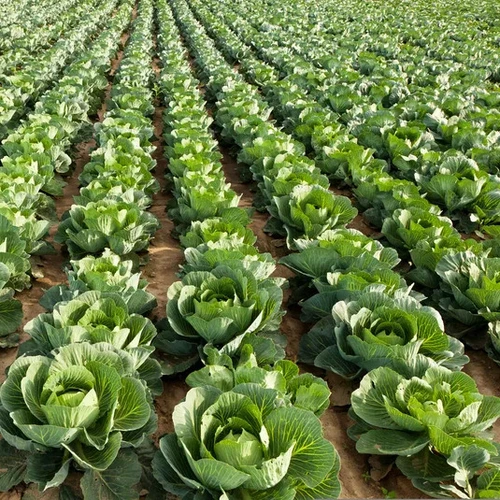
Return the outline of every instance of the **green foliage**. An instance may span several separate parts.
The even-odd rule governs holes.
[[[180,236],[180,241],[183,247],[187,248],[192,247],[197,247],[202,244],[214,243],[223,240],[230,240],[235,246],[244,245],[253,245],[256,241],[256,236],[250,229],[245,227],[249,221],[248,216],[241,212],[227,212],[223,217],[206,219],[202,221],[194,221],[185,235]]]
[[[357,214],[357,210],[353,208],[348,198],[334,195],[329,191],[319,186],[307,185],[298,185],[286,196],[274,197],[276,208],[271,210],[272,215],[281,221],[286,231],[287,243],[290,248],[295,248],[294,239],[302,237],[313,239],[317,237],[327,230],[342,227],[351,221]]]
[[[479,256],[469,251],[444,256],[437,265],[436,272],[441,279],[441,288],[445,296],[440,301],[441,307],[464,324],[473,324],[478,321],[478,316],[486,321],[500,321],[500,258],[491,258],[484,254]]]
[[[14,290],[6,287],[7,283],[11,280],[11,274],[9,268],[4,264],[0,262],[0,347],[10,347],[17,344],[20,336],[14,333],[20,325],[23,318],[23,312],[21,303],[17,300],[13,299],[14,294]]]
[[[464,348],[460,342],[444,333],[444,325],[438,312],[430,307],[421,306],[419,302],[409,295],[410,290],[399,290],[392,296],[376,291],[365,291],[356,298],[338,302],[334,305],[330,316],[326,316],[301,339],[299,356],[302,361],[331,371],[347,378],[353,378],[382,366],[391,366],[423,356],[458,371],[469,359],[464,355]]]
[[[21,239],[19,229],[11,224],[5,217],[0,216],[0,261],[8,270],[9,278],[5,285],[19,291],[30,287],[30,278],[28,274],[31,268],[28,252],[26,254],[26,242]]]
[[[70,255],[74,258],[89,254],[95,254],[107,248],[119,255],[123,255],[140,252],[148,247],[151,236],[159,227],[159,223],[153,215],[138,208],[134,203],[120,202],[110,199],[106,199],[89,203],[85,206],[74,205],[65,215],[54,238],[57,242],[66,244]]]
[[[144,382],[137,378],[132,356],[106,343],[93,345],[82,343],[61,347],[51,359],[43,356],[23,357],[16,360],[11,367],[7,378],[0,390],[0,427],[3,437],[11,446],[30,453],[28,468],[30,480],[38,483],[43,487],[57,486],[63,482],[68,472],[69,461],[74,460],[81,468],[104,471],[113,463],[121,446],[138,446],[145,435],[154,431],[156,418],[152,409],[152,401]]]
[[[31,337],[28,347],[23,348],[24,352],[35,352],[46,355],[60,347],[83,342],[94,344],[105,342],[118,349],[127,351],[134,358],[134,368],[139,369],[148,359],[153,350],[151,343],[156,335],[156,330],[150,320],[137,314],[130,314],[126,304],[119,294],[110,292],[88,291],[66,302],[58,302],[51,313],[40,314],[25,325],[25,330]]]
[[[337,498],[340,491],[338,477],[339,459],[332,445],[323,437],[319,420],[312,412],[288,405],[281,391],[250,382],[244,382],[225,392],[212,386],[197,387],[189,391],[184,402],[177,406],[173,414],[175,433],[164,436],[160,441],[160,449],[154,459],[153,468],[155,476],[165,489],[171,493],[188,498],[203,495],[210,498],[251,496],[255,498],[282,499],[303,495],[307,498]]]
[[[188,375],[185,382],[191,387],[201,387],[212,386],[224,391],[229,391],[244,383],[255,384],[263,388],[277,390],[288,405],[292,404],[296,407],[311,411],[319,416],[328,408],[330,392],[325,381],[308,373],[299,375],[299,367],[294,363],[287,360],[279,360],[272,364],[265,367],[258,366],[260,361],[254,351],[252,344],[244,344],[236,364],[228,355],[221,355],[214,348],[205,348],[208,360],[205,367]]]
[[[69,285],[58,285],[49,289],[39,302],[47,311],[52,311],[58,302],[67,301],[87,291],[110,292],[119,293],[121,297],[126,303],[129,313],[143,314],[155,307],[156,303],[154,296],[146,291],[147,282],[140,277],[140,273],[133,273],[134,264],[133,260],[124,260],[106,248],[100,257],[88,256],[81,259],[71,261],[71,269],[67,271]]]
[[[201,355],[198,349],[208,344],[222,350],[225,354],[234,355],[248,334],[257,334],[267,336],[276,334],[283,313],[281,309],[283,280],[276,278],[269,278],[267,272],[272,272],[272,266],[259,263],[262,272],[255,274],[240,261],[234,260],[217,265],[210,271],[193,271],[184,275],[182,280],[171,285],[168,291],[167,316],[168,324],[161,330],[155,345],[164,353],[174,356],[191,356],[194,362]]]
[[[487,432],[500,415],[500,399],[492,396],[484,396],[479,393],[473,379],[464,373],[437,366],[431,364],[426,370],[422,363],[421,372],[412,377],[405,377],[388,367],[381,367],[371,371],[361,380],[360,387],[352,395],[352,414],[357,424],[350,429],[350,435],[357,440],[356,446],[359,452],[407,457],[426,449],[448,458],[458,446],[476,446],[493,455],[498,455],[497,450]]]

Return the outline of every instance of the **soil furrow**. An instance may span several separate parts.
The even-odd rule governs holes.
[[[168,162],[164,154],[163,123],[163,115],[164,107],[158,98],[155,103],[155,113],[153,117],[154,134],[156,139],[152,142],[156,149],[152,155],[156,161],[155,176],[161,187],[160,191],[153,196],[153,203],[149,210],[159,220],[161,227],[155,234],[149,248],[149,259],[143,270],[143,276],[149,283],[148,290],[156,297],[158,304],[153,313],[154,318],[164,318],[168,287],[178,279],[177,274],[179,267],[184,261],[184,255],[179,243],[171,234],[175,224],[167,217],[166,207],[172,196],[168,188],[165,176],[168,171]],[[156,441],[165,434],[173,431],[172,415],[174,408],[185,396],[189,388],[184,381],[184,373],[174,377],[164,378],[164,393],[155,400],[155,407],[158,418],[158,428],[152,439]],[[160,73],[160,62],[158,57],[154,57],[152,65],[157,79]],[[155,36],[154,44],[156,48],[156,36]]]

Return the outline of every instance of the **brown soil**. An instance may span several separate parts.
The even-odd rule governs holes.
[[[155,175],[161,186],[161,191],[153,196],[153,202],[150,210],[156,217],[161,225],[149,247],[149,260],[143,271],[143,276],[149,283],[148,290],[157,297],[158,307],[152,312],[156,319],[165,317],[166,296],[168,287],[178,279],[176,274],[184,260],[183,252],[177,240],[172,237],[171,233],[174,228],[173,222],[167,217],[166,208],[168,203],[172,196],[166,189],[165,175],[168,171],[168,162],[164,155],[163,126],[163,117],[164,107],[157,101],[153,120],[154,132],[156,139],[153,143],[156,148],[153,157],[157,163]],[[172,413],[176,404],[184,398],[188,388],[182,377],[176,379],[172,378],[164,381],[164,392],[155,402],[155,406],[158,417],[158,429],[154,436],[155,442],[166,433],[173,431]],[[156,56],[153,61],[153,70],[158,77],[160,71],[160,61]]]
[[[184,260],[183,253],[178,241],[172,237],[171,232],[175,226],[167,216],[166,210],[167,204],[172,197],[165,187],[165,175],[168,171],[168,162],[164,156],[164,148],[162,135],[163,127],[162,119],[164,107],[157,103],[153,120],[154,131],[156,139],[153,144],[156,148],[153,157],[157,163],[155,175],[161,186],[160,192],[154,195],[152,206],[150,210],[160,222],[161,226],[151,243],[149,250],[149,259],[143,271],[143,276],[149,283],[148,290],[157,297],[158,305],[153,314],[157,317],[165,317],[166,293],[169,286],[178,279],[176,274]],[[157,75],[159,72],[159,62],[156,57],[153,62],[153,69]]]

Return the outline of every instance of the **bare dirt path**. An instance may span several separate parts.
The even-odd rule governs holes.
[[[155,319],[165,317],[165,311],[167,292],[168,287],[178,279],[176,274],[184,260],[184,256],[178,240],[174,239],[171,234],[175,224],[167,217],[166,208],[173,195],[167,190],[165,175],[168,171],[168,162],[164,155],[163,126],[163,115],[164,107],[158,99],[153,120],[154,131],[156,139],[153,143],[156,149],[152,156],[156,161],[155,175],[161,186],[161,191],[153,196],[153,202],[150,210],[160,222],[161,227],[155,234],[149,248],[149,259],[143,270],[143,276],[149,283],[148,290],[157,297],[158,307],[152,312]],[[156,441],[166,433],[173,431],[172,414],[174,408],[184,397],[187,392],[188,388],[184,381],[184,375],[164,379],[164,393],[155,400],[155,406],[158,417],[158,429],[154,437]],[[153,70],[158,77],[160,70],[160,60],[156,56],[153,60]]]
[[[170,236],[175,224],[167,217],[166,208],[168,203],[173,197],[167,188],[165,175],[168,171],[168,162],[164,155],[163,126],[163,115],[164,107],[158,99],[155,104],[155,113],[153,117],[153,123],[155,138],[153,144],[156,148],[152,156],[156,161],[155,176],[161,187],[160,191],[153,196],[153,202],[150,210],[159,221],[161,225],[160,229],[156,232],[149,248],[149,259],[143,270],[143,276],[149,283],[148,289],[157,298],[158,306],[152,314],[156,317],[165,317],[166,292],[169,286],[178,279],[176,274],[184,260],[183,253],[178,240]],[[160,65],[159,58],[155,57],[152,64],[156,77],[160,72]]]

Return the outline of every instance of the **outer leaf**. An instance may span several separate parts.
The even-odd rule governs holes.
[[[68,445],[63,444],[64,447],[69,450],[75,459],[82,467],[87,468],[94,469],[98,471],[104,471],[111,465],[116,458],[120,448],[122,440],[122,436],[118,431],[109,435],[109,438],[105,447],[101,451],[93,447],[84,445],[80,441],[76,441]]]
[[[331,465],[336,459],[336,452],[331,443],[324,439],[320,421],[311,412],[292,407],[288,408],[281,408],[271,413],[264,423],[269,432],[270,440],[269,452],[273,457],[286,450],[286,443],[295,443],[289,470],[289,477],[303,483],[308,487],[313,488],[323,481],[331,469]]]
[[[68,473],[71,460],[70,455],[64,450],[52,450],[48,453],[39,453],[31,454],[28,459],[25,481],[38,483],[39,487],[44,490],[50,488],[58,486],[66,479]]]
[[[340,460],[337,454],[336,454],[332,464],[332,468],[324,480],[320,484],[313,488],[304,488],[300,485],[297,489],[297,493],[294,500],[308,500],[329,499],[338,498],[341,491],[341,484],[338,477],[340,466]]]
[[[105,471],[87,470],[80,483],[85,498],[104,500],[134,500],[139,498],[139,492],[133,487],[139,482],[142,473],[142,469],[137,456],[132,450],[122,450],[112,464]]]
[[[455,476],[455,481],[461,488],[467,488],[470,480],[478,470],[482,468],[489,460],[490,456],[487,451],[477,446],[472,445],[468,447],[462,446],[453,449],[452,453],[448,459],[448,463],[456,469]]]
[[[18,450],[12,447],[4,440],[0,440],[0,491],[4,492],[9,490],[14,486],[20,483],[24,479],[26,468],[26,462],[28,457],[27,453]]]
[[[371,430],[362,434],[356,444],[356,448],[359,453],[386,455],[397,455],[408,456],[417,453],[428,445],[429,439],[426,434],[408,433],[400,431],[388,430]]]
[[[120,402],[114,416],[114,429],[124,431],[135,430],[144,426],[149,419],[151,412],[144,385],[141,381],[130,378],[124,378],[122,381],[122,386],[119,397]]]

